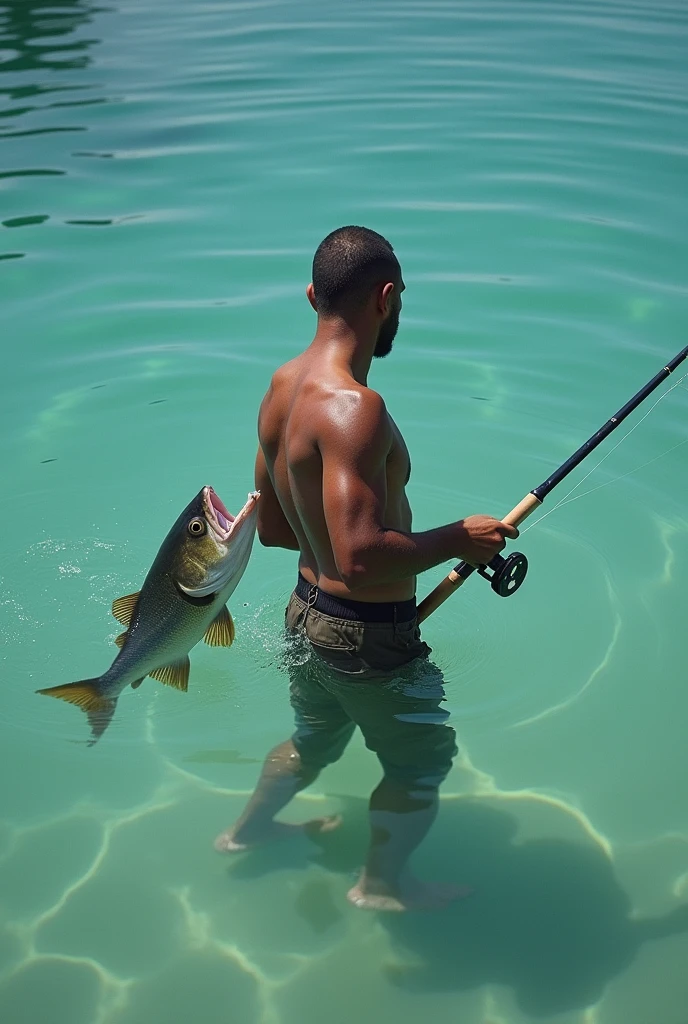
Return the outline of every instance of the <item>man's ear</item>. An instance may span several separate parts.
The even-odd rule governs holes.
[[[306,295],[311,306],[313,310],[317,312],[317,306],[315,296],[314,288],[312,283],[309,283],[306,289]]]
[[[379,310],[384,316],[388,316],[391,311],[394,297],[395,287],[394,283],[390,282],[385,284],[378,294],[378,306]]]

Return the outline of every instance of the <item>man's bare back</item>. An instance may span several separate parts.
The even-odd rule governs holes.
[[[351,482],[347,480],[346,467],[354,468],[357,454],[366,447],[369,461],[380,468],[380,516],[387,527],[409,533],[413,518],[405,490],[410,472],[410,459],[404,440],[378,394],[355,380],[348,367],[331,352],[321,353],[309,350],[277,370],[260,410],[259,437],[269,479],[300,548],[299,570],[306,579],[332,595],[369,602],[405,600],[415,595],[415,576],[383,584],[362,585],[352,592],[338,569],[346,555],[343,535],[355,533],[355,525],[340,492],[351,490]],[[360,507],[357,503],[352,511],[356,515]],[[350,501],[356,502],[356,495],[348,495]]]

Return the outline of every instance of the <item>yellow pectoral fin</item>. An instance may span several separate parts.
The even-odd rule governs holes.
[[[131,620],[140,592],[138,592],[121,597],[115,600],[112,605],[112,614],[121,624],[127,627],[130,625]]]
[[[226,606],[223,606],[217,616],[210,625],[207,630],[204,637],[206,644],[213,646],[219,646],[230,647],[235,639],[235,627],[230,613]]]
[[[188,689],[188,683],[190,668],[190,662],[188,656],[184,657],[170,664],[151,671],[149,675],[162,683],[186,692]]]
[[[128,634],[128,630],[126,630],[120,634],[115,638],[114,642],[120,649],[124,647]]]

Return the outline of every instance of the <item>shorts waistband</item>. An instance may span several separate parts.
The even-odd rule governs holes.
[[[313,609],[333,617],[366,622],[406,622],[414,619],[417,613],[416,598],[395,602],[363,602],[335,597],[324,592],[312,585],[299,573],[294,593],[302,600],[310,604]],[[315,599],[312,598],[315,591]]]

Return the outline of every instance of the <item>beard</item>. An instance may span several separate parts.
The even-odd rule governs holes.
[[[381,325],[376,345],[373,354],[373,358],[384,358],[391,352],[394,340],[398,330],[400,311],[397,309],[392,311],[386,321]]]

